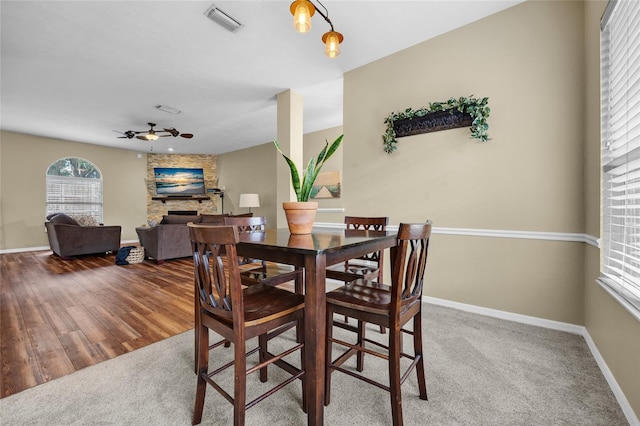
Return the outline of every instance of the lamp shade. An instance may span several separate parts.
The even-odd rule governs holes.
[[[325,44],[325,54],[330,58],[334,58],[340,55],[340,44],[343,40],[343,36],[338,32],[333,31],[329,31],[323,35],[322,40]]]
[[[259,196],[258,194],[242,194],[240,195],[239,206],[241,208],[245,208],[260,207]]]
[[[315,8],[312,3],[307,0],[296,0],[291,4],[290,8],[291,12],[294,16],[293,24],[294,28],[297,32],[304,33],[311,31],[311,18],[315,12]]]

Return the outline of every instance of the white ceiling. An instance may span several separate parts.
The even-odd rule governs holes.
[[[276,137],[276,95],[289,88],[302,94],[304,102],[304,133],[342,125],[342,75],[348,71],[514,5],[523,0],[411,1],[324,1],[336,30],[344,35],[341,54],[336,60],[325,57],[321,35],[330,28],[317,13],[313,18],[313,28],[309,34],[298,34],[293,30],[288,1],[2,1],[0,5],[1,31],[1,128],[5,130],[147,152],[166,152],[172,146],[176,153],[219,154],[265,143]],[[156,122],[159,128],[174,127],[181,132],[195,134],[192,139],[165,137],[152,143],[135,139],[120,139],[115,131],[148,130],[147,122]],[[234,34],[206,17],[204,13],[213,3],[245,25]],[[179,108],[183,113],[174,115],[153,108],[159,104]]]

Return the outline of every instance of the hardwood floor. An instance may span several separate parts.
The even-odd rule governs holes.
[[[48,251],[0,254],[0,369],[0,397],[4,397],[172,336],[193,328],[193,264],[190,258],[167,261],[161,266],[152,261],[117,267],[114,255],[86,256],[65,261]]]

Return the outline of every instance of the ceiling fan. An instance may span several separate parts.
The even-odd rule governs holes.
[[[148,141],[153,141],[161,137],[167,137],[171,136],[176,137],[178,136],[189,139],[193,137],[193,134],[187,133],[181,133],[174,128],[165,128],[162,130],[155,130],[154,128],[157,124],[149,122],[150,129],[147,131],[136,131],[128,130],[124,132],[114,131],[123,135],[117,138],[125,138],[130,139],[135,138]]]

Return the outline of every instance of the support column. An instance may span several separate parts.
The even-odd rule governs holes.
[[[282,150],[296,165],[300,174],[301,179],[304,171],[303,158],[303,100],[302,95],[291,90],[287,90],[277,95],[277,139]],[[291,184],[291,178],[290,169],[287,163],[278,152],[274,149],[277,156],[276,162],[277,168],[277,198],[276,202],[277,224],[277,228],[287,228],[286,218],[282,206],[282,202],[297,201],[296,196]]]

